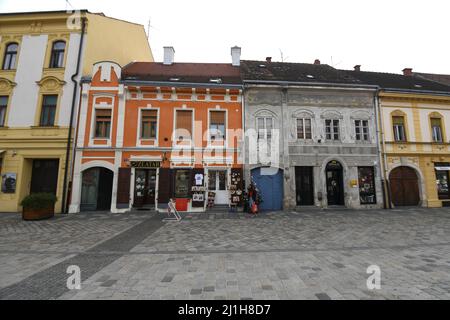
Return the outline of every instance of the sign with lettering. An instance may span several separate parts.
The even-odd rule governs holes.
[[[159,168],[161,164],[161,162],[159,161],[135,161],[131,160],[130,163],[131,167],[138,168]]]

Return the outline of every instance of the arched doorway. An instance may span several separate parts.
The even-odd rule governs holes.
[[[267,168],[257,168],[252,170],[251,173],[252,178],[260,192],[263,200],[259,207],[260,211],[271,211],[282,210],[283,192],[283,171],[280,169],[271,167]]]
[[[326,167],[325,174],[326,178],[327,198],[328,205],[344,205],[344,194],[343,173],[343,169],[341,164],[337,161],[333,160],[328,163]]]
[[[82,176],[81,202],[80,207],[80,211],[89,211],[110,210],[111,206],[113,179],[113,173],[111,170],[101,167],[94,167],[83,171]]]
[[[405,166],[401,166],[392,170],[389,176],[391,196],[392,202],[395,206],[417,206],[420,201],[419,188],[419,184],[418,177],[414,169]]]

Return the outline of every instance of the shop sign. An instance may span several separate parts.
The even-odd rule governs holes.
[[[131,160],[130,163],[131,167],[138,168],[159,168],[161,164],[161,162],[159,161],[135,161]]]

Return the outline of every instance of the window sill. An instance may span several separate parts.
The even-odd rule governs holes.
[[[31,129],[58,129],[61,127],[59,126],[31,126]]]

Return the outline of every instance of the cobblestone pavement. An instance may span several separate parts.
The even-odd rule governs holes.
[[[450,299],[450,208],[436,209],[374,210],[365,211],[337,210],[268,213],[253,217],[239,213],[201,214],[189,214],[180,222],[163,222],[157,214],[93,214],[72,215],[42,222],[23,222],[13,215],[0,216],[0,299],[20,298],[63,299]],[[80,264],[82,275],[82,289],[69,291],[65,286],[65,270],[69,264]],[[381,267],[381,290],[367,290],[367,268],[370,264]]]

